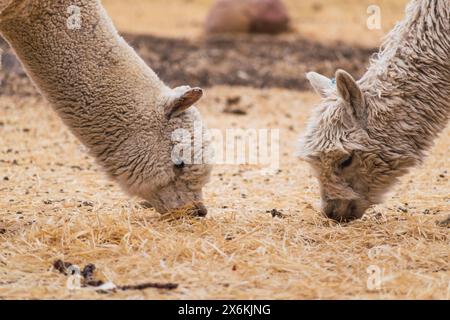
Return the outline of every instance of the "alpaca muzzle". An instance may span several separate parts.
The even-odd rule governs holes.
[[[194,216],[200,217],[204,217],[207,216],[208,211],[204,204],[200,202],[195,204],[191,214]]]
[[[142,204],[145,208],[153,208],[159,213],[163,215],[178,215],[182,216],[201,217],[206,217],[208,213],[206,206],[201,202],[196,202],[181,206],[170,209],[160,201],[152,203],[147,201]]]
[[[348,222],[359,219],[363,216],[367,208],[367,207],[363,206],[358,200],[343,200],[340,199],[336,200],[329,200],[324,204],[323,213],[329,218],[338,222]]]

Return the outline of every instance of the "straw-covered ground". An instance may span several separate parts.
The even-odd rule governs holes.
[[[217,166],[205,191],[205,201],[210,210],[206,219],[164,220],[151,209],[144,208],[138,199],[130,199],[108,180],[43,99],[34,94],[10,94],[0,97],[0,299],[23,298],[31,299],[82,298],[207,299],[225,298],[238,299],[367,298],[450,299],[449,225],[442,223],[450,212],[450,167],[450,127],[444,131],[424,164],[405,177],[383,204],[370,211],[362,220],[340,225],[327,220],[320,215],[318,186],[307,165],[294,158],[296,141],[317,98],[313,93],[283,89],[261,89],[223,85],[208,88],[204,99],[198,104],[209,127],[224,130],[228,128],[280,128],[281,169],[273,175],[262,175],[260,166]],[[96,268],[92,276],[88,266],[85,283],[112,282],[121,288],[99,291],[97,286],[69,290],[73,277],[66,276],[57,260],[83,267],[93,263]],[[121,12],[149,12],[149,31],[157,28],[150,18],[164,8],[159,0],[149,2],[134,0],[149,10],[139,10],[130,2]],[[185,17],[166,30],[169,36],[177,30],[199,30],[196,8],[190,20]],[[323,7],[331,24],[339,8],[352,1],[313,1]],[[119,25],[124,24],[124,17],[117,16],[122,1],[104,0]],[[172,2],[203,9],[210,1],[174,1]],[[393,17],[400,17],[403,1],[397,1]],[[144,27],[143,17],[136,19],[136,26]],[[376,45],[375,40],[368,40],[369,47]],[[145,30],[124,30],[128,32],[141,32]],[[341,10],[349,15],[347,6]],[[325,3],[335,6],[333,11]]]

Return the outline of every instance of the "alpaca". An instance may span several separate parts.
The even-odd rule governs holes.
[[[195,215],[204,216],[207,212],[202,202],[202,190],[209,178],[212,167],[203,161],[190,162],[172,158],[175,143],[172,138],[173,132],[180,129],[190,133],[199,127],[206,133],[198,110],[191,106],[202,97],[202,89],[185,86],[174,89],[168,88],[119,35],[99,0],[0,0],[0,32],[14,50],[29,76],[63,121],[86,147],[113,180],[118,182],[128,194],[143,198],[161,214],[182,208]],[[79,26],[70,29],[68,22],[74,12],[79,14]],[[208,140],[204,139],[197,153],[207,153],[211,146]]]
[[[434,140],[447,124],[450,111],[450,0],[412,0],[407,7],[405,20],[399,23],[387,36],[380,52],[373,60],[366,74],[357,82],[346,71],[337,70],[334,81],[312,71],[307,77],[315,90],[323,99],[315,111],[304,134],[300,140],[300,158],[308,162],[319,181],[324,214],[328,217],[340,221],[359,219],[369,207],[382,201],[382,197],[409,168],[421,163]]]

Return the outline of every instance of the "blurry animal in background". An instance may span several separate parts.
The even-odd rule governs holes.
[[[276,34],[289,31],[290,24],[290,20],[288,12],[282,0],[217,0],[210,11],[206,21],[205,28],[207,34],[234,33],[259,33]]]
[[[422,162],[438,134],[445,128],[450,116],[450,0],[412,0],[407,8],[406,18],[389,33],[381,50],[362,79],[356,81],[345,71],[337,71],[335,81],[316,73],[309,73],[307,77],[316,91],[323,99],[317,108],[301,140],[299,156],[310,164],[319,179],[324,213],[330,218],[340,221],[361,218],[369,207],[382,201],[382,197],[408,169]]]

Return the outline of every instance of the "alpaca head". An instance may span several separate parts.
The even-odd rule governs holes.
[[[381,197],[395,180],[395,175],[392,170],[382,143],[373,138],[368,128],[367,101],[357,82],[346,71],[338,70],[334,81],[316,73],[308,73],[307,77],[316,91],[322,96],[323,100],[317,108],[301,141],[299,156],[310,164],[319,181],[321,192],[323,213],[328,217],[340,221],[344,221],[361,218],[366,210],[372,205],[380,202]]]
[[[198,110],[192,105],[199,100],[203,93],[201,89],[184,86],[174,89],[169,89],[163,94],[158,111],[158,128],[147,128],[143,134],[143,139],[150,140],[150,154],[142,161],[144,169],[135,176],[127,176],[128,191],[132,194],[139,196],[147,201],[147,205],[153,207],[160,213],[180,211],[197,216],[204,216],[208,213],[202,201],[202,189],[209,179],[211,168],[209,157],[211,153],[211,144]],[[135,161],[137,170],[141,165],[140,161]],[[126,157],[132,158],[131,154]]]

